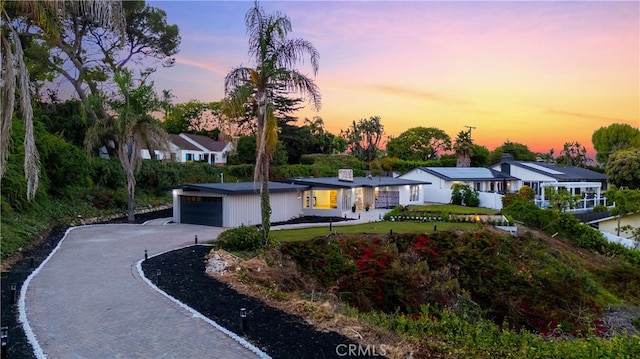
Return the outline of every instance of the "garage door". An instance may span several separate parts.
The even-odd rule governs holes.
[[[216,197],[184,196],[180,196],[180,222],[183,223],[222,227],[222,218],[223,213],[222,206],[222,197]]]

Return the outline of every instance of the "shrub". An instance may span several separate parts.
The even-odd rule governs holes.
[[[216,248],[231,251],[254,251],[264,246],[262,234],[256,227],[247,227],[243,226],[236,228],[230,229],[223,232],[219,235],[216,244]]]
[[[608,210],[606,206],[602,205],[597,205],[593,207],[593,212],[600,213],[604,213],[608,212]]]
[[[528,200],[533,200],[535,196],[535,192],[532,187],[526,186],[522,186],[519,190],[518,194],[522,197]]]
[[[95,157],[89,159],[89,172],[94,184],[98,186],[106,187],[111,189],[126,188],[126,176],[120,162],[117,158],[106,159]]]
[[[457,205],[461,205],[463,204],[464,192],[464,186],[468,187],[468,186],[461,184],[455,184],[452,186],[451,203]]]
[[[472,189],[469,187],[466,188],[464,194],[464,198],[463,200],[466,206],[471,207],[478,207],[480,203],[479,194],[475,189]]]

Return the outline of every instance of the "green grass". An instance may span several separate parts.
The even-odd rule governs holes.
[[[433,232],[435,226],[437,226],[437,230],[466,229],[471,229],[478,228],[478,225],[473,223],[455,223],[439,222],[435,223],[405,222],[396,222],[385,221],[381,222],[376,222],[353,225],[343,225],[337,226],[334,224],[331,231],[343,234],[362,233],[373,233],[388,234],[391,229],[395,233]],[[296,241],[307,240],[319,236],[329,235],[329,223],[321,227],[277,230],[277,228],[270,233],[271,237],[277,241]]]
[[[495,215],[499,213],[499,211],[492,209],[480,207],[469,207],[457,205],[447,204],[440,204],[436,205],[410,205],[409,208],[410,211],[417,211],[428,212],[437,213],[435,212],[444,213],[466,215],[480,214],[487,215]]]

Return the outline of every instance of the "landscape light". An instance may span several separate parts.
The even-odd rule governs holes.
[[[247,329],[247,317],[246,308],[241,308],[240,311],[241,324],[242,332],[245,333],[246,333]]]

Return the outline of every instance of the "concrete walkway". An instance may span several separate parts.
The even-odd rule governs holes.
[[[40,357],[69,359],[82,358],[252,358],[259,356],[240,343],[170,300],[145,283],[136,269],[136,263],[144,257],[144,250],[148,251],[149,256],[193,243],[196,234],[200,242],[215,238],[222,229],[212,227],[178,224],[164,225],[162,219],[142,225],[124,224],[86,226],[72,229],[52,256],[25,282],[20,300],[21,317],[30,341],[35,341],[36,355]]]

